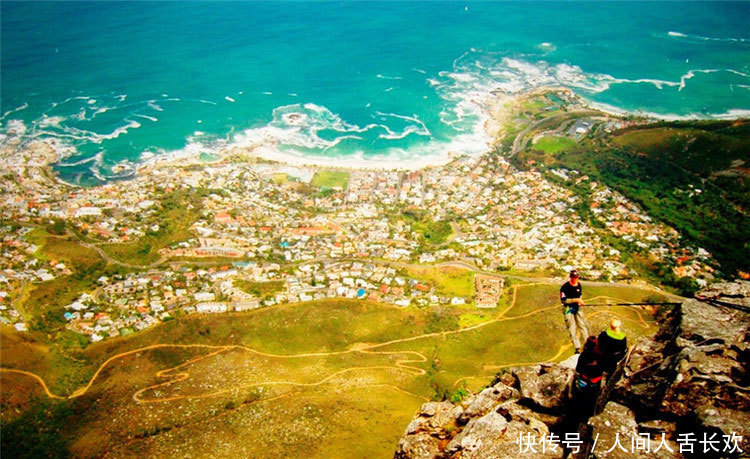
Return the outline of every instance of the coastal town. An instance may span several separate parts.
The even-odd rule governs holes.
[[[558,275],[575,266],[586,280],[633,281],[644,275],[622,261],[621,251],[606,241],[613,237],[643,258],[670,265],[675,274],[704,285],[712,279],[717,265],[706,250],[684,244],[676,230],[654,220],[621,194],[575,170],[554,169],[545,173],[532,166],[521,171],[497,150],[481,156],[460,156],[447,165],[408,171],[386,170],[337,170],[264,161],[239,148],[228,149],[216,162],[158,160],[142,166],[134,178],[87,188],[68,185],[56,179],[49,166],[57,160],[53,147],[41,140],[26,144],[10,133],[0,141],[2,159],[7,166],[0,187],[4,199],[0,205],[2,252],[0,267],[0,321],[21,331],[43,326],[39,311],[51,311],[64,327],[95,341],[132,333],[184,314],[241,312],[281,304],[337,298],[356,298],[389,303],[400,307],[442,305],[493,309],[503,294],[505,275],[540,276]],[[471,295],[450,295],[429,281],[410,274],[410,266],[462,265],[476,272]],[[51,285],[69,279],[88,279],[66,302],[48,310],[46,304],[30,304],[29,293],[40,285]],[[616,130],[623,122],[600,115],[569,123],[555,133],[576,140],[596,130]],[[600,223],[594,228],[576,212],[581,198],[561,183],[581,184],[591,190],[593,218]],[[83,267],[76,260],[76,247],[99,261]],[[58,244],[65,244],[67,252],[56,252]]]

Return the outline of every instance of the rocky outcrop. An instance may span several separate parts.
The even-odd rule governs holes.
[[[517,455],[519,451],[518,437],[529,435],[538,441],[550,435],[550,426],[557,426],[562,422],[568,395],[568,385],[575,373],[572,369],[553,364],[542,364],[530,367],[512,368],[500,375],[493,385],[476,394],[466,397],[461,403],[439,402],[426,403],[406,429],[406,433],[399,443],[395,458],[418,458],[457,457],[472,458],[505,457]],[[556,451],[542,451],[540,446],[526,453],[523,457],[562,457],[562,448],[556,446]]]
[[[641,422],[658,423],[671,428],[662,429],[672,438],[693,434],[697,439],[718,438],[722,447],[724,438],[735,434],[744,438],[738,447],[750,453],[750,375],[747,370],[750,359],[750,313],[696,300],[688,300],[674,310],[653,340],[641,340],[636,345],[622,377],[610,398],[633,409]],[[729,284],[716,284],[708,291],[700,292],[695,296],[717,298],[740,306],[750,303],[750,282],[738,282]]]
[[[669,314],[655,337],[638,341],[632,349],[619,381],[612,380],[595,416],[574,425],[566,417],[574,407],[570,398],[570,385],[575,373],[568,364],[546,364],[510,369],[497,377],[489,387],[459,403],[435,402],[425,404],[407,429],[397,448],[395,458],[476,458],[521,456],[526,457],[583,457],[592,452],[597,458],[737,456],[750,453],[750,375],[747,370],[750,357],[750,315],[740,308],[750,303],[750,282],[713,285],[710,291],[698,292],[701,299],[721,299],[710,303],[689,299]],[[565,433],[577,433],[583,442],[582,447],[563,450],[566,442],[558,442],[559,447],[541,444],[544,438],[564,439]],[[721,306],[725,301],[741,307],[737,309]],[[538,443],[530,445],[519,438],[530,438]]]

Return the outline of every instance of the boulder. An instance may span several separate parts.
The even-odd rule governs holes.
[[[439,447],[440,440],[432,436],[426,432],[408,434],[402,437],[398,443],[394,458],[401,459],[409,458],[412,459],[429,459],[436,458],[440,452]]]
[[[430,402],[422,405],[419,414],[407,427],[406,433],[414,433],[424,431],[428,431],[430,434],[439,438],[445,438],[442,434],[448,426],[454,423],[458,414],[460,414],[461,409],[448,402]]]
[[[492,411],[478,418],[471,419],[464,429],[447,445],[447,452],[451,454],[457,451],[470,452],[480,452],[487,449],[487,446],[495,442],[502,437],[506,433],[508,423],[505,417],[494,411]]]
[[[568,388],[575,374],[574,370],[554,364],[543,364],[520,368],[515,368],[510,371],[518,378],[522,402],[528,403],[539,411],[555,414],[563,414],[568,397]]]
[[[597,459],[663,458],[683,457],[679,454],[679,445],[673,442],[665,435],[664,442],[665,446],[661,444],[661,434],[653,434],[647,432],[640,436],[633,411],[623,405],[610,401],[606,405],[603,411],[599,414],[590,418],[588,424],[591,428],[592,447],[591,451]]]
[[[500,403],[509,399],[518,397],[518,391],[514,388],[508,386],[502,383],[499,383],[483,390],[473,398],[467,400],[469,403],[465,407],[462,413],[459,417],[459,423],[466,424],[471,418],[484,415],[490,411]]]
[[[716,300],[742,306],[750,306],[750,281],[739,280],[734,282],[725,282],[713,284],[707,288],[700,291],[695,294],[696,298],[711,300]]]
[[[677,343],[680,347],[686,347],[691,345],[688,341],[694,344],[706,341],[729,343],[737,343],[743,341],[750,325],[750,314],[745,313],[731,309],[714,306],[692,299],[684,302],[681,306],[680,338]]]
[[[708,406],[700,406],[695,413],[695,431],[702,432],[715,433],[722,438],[735,434],[742,437],[738,444],[739,448],[747,454],[750,450],[750,416],[750,411],[746,410],[738,410],[727,408],[720,408]]]
[[[404,436],[400,440],[394,457],[401,458],[417,458],[424,459],[437,457],[443,448],[440,448],[452,437],[456,419],[462,413],[461,406],[455,406],[449,402],[430,402],[422,405],[417,415],[408,425]]]

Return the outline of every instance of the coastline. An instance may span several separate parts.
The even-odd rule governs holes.
[[[480,153],[467,153],[460,150],[461,141],[439,145],[439,153],[403,158],[382,155],[366,157],[360,152],[344,156],[329,157],[298,154],[282,151],[270,143],[230,144],[210,153],[217,156],[216,160],[208,161],[199,158],[207,152],[201,148],[185,148],[152,156],[131,164],[135,171],[124,180],[137,177],[163,165],[204,165],[219,164],[236,155],[245,156],[251,159],[288,166],[357,171],[406,172],[446,166],[463,157],[484,155],[492,151],[499,139],[498,134],[509,120],[510,108],[531,95],[555,91],[567,93],[574,101],[571,105],[598,111],[605,115],[620,119],[627,117],[641,118],[645,122],[743,119],[750,118],[750,110],[734,109],[725,114],[703,117],[696,115],[662,115],[649,112],[631,111],[589,100],[565,86],[542,86],[518,93],[513,93],[497,90],[488,93],[484,99],[471,101],[481,109],[481,117],[477,124],[477,129],[470,133],[460,135],[483,144]],[[54,171],[54,166],[70,155],[70,148],[61,144],[55,139],[38,139],[24,148],[33,148],[40,143],[54,153],[45,157],[46,166],[55,181],[73,187],[84,186],[61,179],[60,174]],[[107,178],[101,186],[118,177]]]

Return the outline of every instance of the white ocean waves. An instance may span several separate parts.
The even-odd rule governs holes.
[[[409,124],[400,132],[395,132],[386,124],[377,125],[386,131],[385,133],[379,134],[378,139],[397,140],[402,139],[412,134],[426,137],[430,137],[432,134],[424,122],[420,120],[416,114],[412,116],[408,116],[392,113],[384,113],[377,110],[376,114],[383,118],[391,117],[409,122],[414,124]]]
[[[552,64],[542,60],[534,62],[520,58],[504,56],[498,53],[484,52],[468,52],[457,60],[453,71],[439,73],[440,78],[431,78],[426,81],[441,93],[448,94],[448,99],[457,99],[456,94],[466,94],[472,91],[501,91],[505,93],[516,94],[538,87],[547,86],[563,86],[590,94],[597,94],[609,90],[613,85],[634,84],[649,84],[660,90],[667,88],[674,88],[679,92],[686,88],[689,80],[698,76],[722,72],[730,74],[738,80],[729,82],[728,86],[745,84],[750,75],[742,71],[729,68],[691,69],[673,80],[656,78],[624,78],[602,73],[585,72],[580,66],[567,63]],[[445,122],[452,123],[446,117]]]
[[[690,34],[674,31],[668,31],[665,36],[675,39],[681,39],[688,42],[708,42],[743,43],[750,43],[750,39],[746,38],[724,37],[710,37],[698,35]]]
[[[85,164],[94,162],[101,165],[103,160],[103,151],[93,156],[77,161],[73,162],[61,162],[57,163],[57,166],[64,167],[74,167],[79,166]]]
[[[60,124],[67,119],[63,116],[51,116],[43,115],[41,119],[36,122],[37,126],[41,128],[52,127],[60,127]]]
[[[373,123],[362,127],[345,121],[327,108],[313,103],[283,105],[273,110],[271,122],[261,127],[248,129],[236,135],[231,142],[241,145],[249,145],[268,144],[290,148],[326,151],[349,139],[355,140],[362,138],[355,135],[366,132],[379,126]]]
[[[13,109],[7,111],[3,113],[0,117],[0,121],[2,121],[11,114],[17,112],[24,110],[29,107],[28,106],[28,102],[27,104],[26,102],[21,105]]]
[[[402,80],[402,77],[398,76],[390,76],[381,74],[377,74],[377,78],[381,79],[392,80]]]
[[[149,100],[147,103],[148,107],[152,108],[153,110],[161,112],[165,110],[161,107],[161,106],[157,104],[155,100]]]
[[[149,120],[153,122],[158,122],[158,118],[152,116],[141,114],[135,114],[134,116]]]
[[[81,141],[99,144],[106,140],[110,140],[118,138],[119,136],[127,133],[131,130],[141,127],[141,125],[137,120],[125,119],[125,124],[117,127],[112,131],[104,134],[72,126],[59,126],[62,129],[54,131],[39,129],[34,132],[34,136],[39,138],[50,137],[61,139],[66,139],[74,141]],[[42,127],[38,125],[35,127]]]

